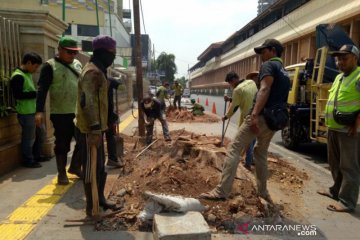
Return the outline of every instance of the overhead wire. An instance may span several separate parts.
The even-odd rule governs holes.
[[[296,31],[295,27],[297,27],[294,23],[294,27],[289,23],[291,22],[289,22],[284,18],[289,16],[285,16],[281,18],[295,33],[299,35],[299,37],[303,36],[297,31]]]
[[[140,7],[142,20],[143,24],[144,32],[146,35],[146,31],[144,18],[142,5],[142,1],[141,0],[139,1],[140,3]]]

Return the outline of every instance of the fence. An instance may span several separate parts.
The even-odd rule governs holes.
[[[20,45],[19,32],[19,25],[12,21],[8,19],[4,18],[0,16],[0,117],[6,116],[9,111],[10,111],[14,105],[14,100],[11,95],[9,82],[12,71],[18,66],[20,65],[21,59]]]

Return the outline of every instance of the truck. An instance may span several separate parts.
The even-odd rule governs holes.
[[[339,71],[336,66],[335,58],[329,55],[328,52],[338,50],[343,44],[354,44],[353,42],[341,27],[337,25],[321,24],[316,27],[316,53],[314,59],[307,59],[306,62],[288,66],[284,69],[288,71],[291,83],[291,86],[288,97],[288,102],[289,120],[287,125],[281,132],[282,141],[285,147],[289,149],[296,149],[300,144],[314,141],[327,144],[327,128],[325,124],[325,108],[328,98],[328,92]]]

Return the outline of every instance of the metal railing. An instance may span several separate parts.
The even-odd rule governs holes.
[[[15,102],[11,94],[10,87],[10,77],[12,72],[16,67],[20,65],[21,60],[21,56],[19,34],[19,25],[12,21],[8,19],[4,18],[0,16],[0,117],[6,116],[9,110],[14,106]]]

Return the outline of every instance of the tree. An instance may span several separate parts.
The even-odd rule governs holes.
[[[182,87],[183,86],[184,89],[186,86],[187,81],[188,83],[188,78],[187,80],[184,76],[180,78],[175,79],[179,82],[179,83]]]
[[[168,54],[164,52],[162,52],[158,57],[156,61],[156,68],[159,72],[163,72],[165,73],[165,77],[162,77],[159,79],[164,80],[165,80],[171,83],[173,82],[175,77],[174,78],[175,73],[176,75],[177,69],[175,62],[175,55],[171,54]]]

